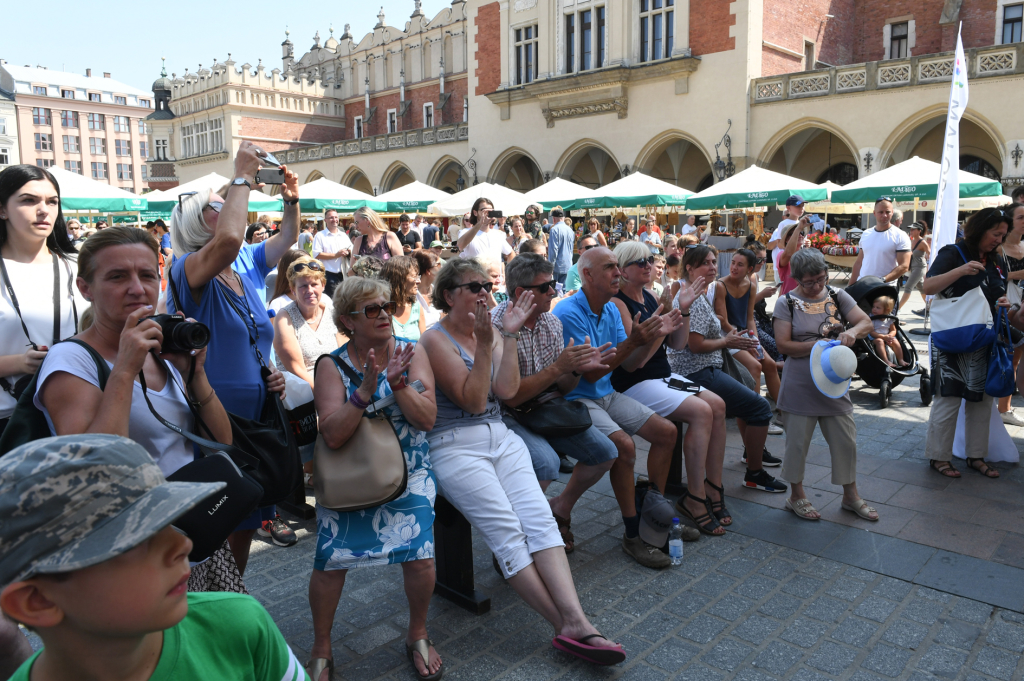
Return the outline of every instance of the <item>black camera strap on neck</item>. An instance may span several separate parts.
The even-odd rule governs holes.
[[[63,260],[55,253],[51,252],[53,271],[53,325],[51,347],[61,341],[61,309],[60,300],[61,296],[60,283],[59,261]],[[25,335],[33,349],[38,350],[38,346],[32,339],[24,319],[3,257],[0,257],[0,272],[9,297],[23,329]],[[72,279],[70,267],[66,261],[64,263],[68,277],[68,296],[71,302],[74,318],[74,331],[71,335],[77,334],[78,324],[78,316],[72,288]],[[13,395],[14,385],[5,378],[0,378],[0,386],[7,392]]]

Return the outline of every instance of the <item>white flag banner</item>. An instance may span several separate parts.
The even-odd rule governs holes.
[[[958,28],[958,33],[942,156],[934,222],[933,239],[929,265],[933,262],[939,250],[944,246],[955,243],[957,235],[959,203],[959,180],[958,176],[960,152],[960,122],[968,104],[968,85],[967,70],[962,42]]]

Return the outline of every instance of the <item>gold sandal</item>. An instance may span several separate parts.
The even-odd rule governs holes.
[[[874,522],[877,522],[880,518],[877,513],[877,510],[870,506],[863,499],[859,499],[851,504],[845,502],[841,502],[841,509],[857,514],[860,518]],[[870,513],[876,513],[875,517],[871,517]]]
[[[319,681],[323,671],[328,669],[328,681],[334,681],[334,663],[333,659],[325,658],[313,658],[306,664],[306,671],[312,681]]]
[[[407,642],[406,647],[407,656],[417,677],[424,681],[436,681],[442,678],[444,674],[444,670],[443,661],[441,667],[433,674],[429,674],[429,648],[435,644],[429,639],[420,639],[409,645]],[[428,670],[428,675],[420,675],[414,663],[414,653],[419,654],[424,663],[424,667]]]
[[[791,511],[799,518],[811,521],[816,521],[820,519],[820,513],[815,509],[810,501],[805,497],[794,502],[788,498],[785,503],[785,508]],[[812,513],[818,513],[817,517],[810,515]]]

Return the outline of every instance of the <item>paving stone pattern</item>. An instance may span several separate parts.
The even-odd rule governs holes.
[[[607,497],[589,491],[577,507],[594,529],[569,558],[584,608],[598,630],[622,643],[630,656],[623,665],[606,669],[589,665],[551,648],[552,630],[492,570],[489,554],[478,535],[474,538],[477,586],[492,598],[492,612],[477,618],[435,595],[430,606],[428,630],[446,664],[446,680],[626,679],[630,680],[769,681],[775,679],[877,681],[1021,679],[1024,672],[1024,615],[734,533],[686,544],[684,564],[659,572],[638,566],[620,550],[621,522],[609,510]],[[415,678],[403,652],[407,609],[399,565],[350,571],[332,632],[337,678],[355,681],[372,679],[407,680]],[[313,638],[307,595],[314,540],[311,522],[299,527],[300,543],[288,550],[257,541],[245,579],[253,595],[263,602],[303,662]]]

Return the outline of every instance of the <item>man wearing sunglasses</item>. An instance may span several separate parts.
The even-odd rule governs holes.
[[[652,479],[667,478],[676,442],[676,427],[646,406],[612,388],[611,371],[620,366],[627,371],[634,371],[642,366],[662,342],[664,338],[682,325],[681,313],[677,310],[661,315],[661,308],[642,323],[638,313],[627,338],[618,308],[610,301],[619,290],[620,270],[616,256],[607,248],[599,247],[584,252],[577,263],[582,281],[582,291],[562,301],[553,312],[562,323],[565,342],[589,343],[600,348],[610,342],[615,348],[615,355],[605,352],[600,367],[583,371],[578,385],[565,398],[586,403],[595,426],[615,444],[618,456],[610,471],[611,484],[619,505],[625,527],[623,550],[645,567],[660,569],[670,566],[670,558],[660,550],[665,539],[654,539],[662,533],[646,519],[670,520],[675,513],[668,501],[659,494],[647,493],[642,509],[642,517],[638,515],[634,482],[635,447],[631,436],[638,435],[649,442],[648,467]],[[659,541],[657,547],[647,542]]]
[[[873,276],[881,277],[885,282],[896,282],[909,270],[911,257],[911,245],[909,237],[902,229],[893,225],[891,221],[894,213],[893,205],[890,197],[881,197],[875,202],[874,215],[876,222],[875,227],[864,231],[859,242],[860,250],[851,271],[850,286],[862,277]]]

